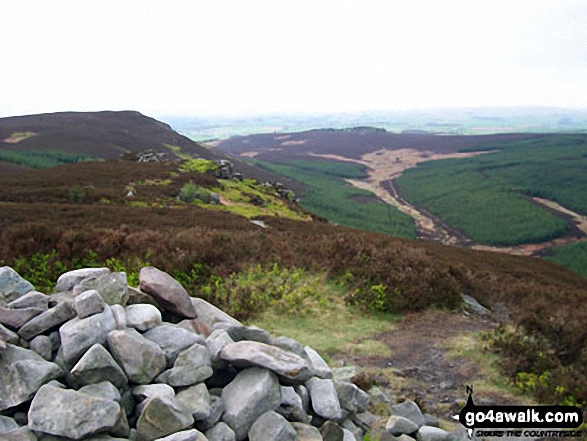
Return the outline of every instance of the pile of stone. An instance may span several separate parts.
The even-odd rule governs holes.
[[[216,441],[361,440],[376,418],[367,411],[369,396],[350,381],[332,379],[332,371],[317,352],[288,337],[272,338],[267,331],[244,325],[204,300],[190,296],[178,282],[166,273],[151,266],[141,269],[139,288],[128,287],[125,273],[99,268],[74,270],[58,278],[55,295],[42,294],[8,266],[0,269],[0,440],[117,440]]]

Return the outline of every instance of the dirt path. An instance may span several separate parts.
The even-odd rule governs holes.
[[[378,382],[388,383],[386,388],[394,394],[397,400],[410,399],[416,401],[425,411],[450,422],[451,416],[459,412],[466,398],[465,385],[474,386],[476,404],[529,404],[526,399],[494,385],[497,374],[493,367],[488,367],[487,357],[483,358],[478,337],[474,337],[475,333],[492,329],[498,324],[493,319],[473,315],[435,310],[428,310],[423,312],[407,315],[394,331],[376,336],[377,340],[382,342],[390,348],[391,357],[343,356],[347,362],[358,365],[367,370],[375,368]]]

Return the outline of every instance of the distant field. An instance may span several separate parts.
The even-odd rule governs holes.
[[[302,183],[308,187],[303,193],[301,204],[307,210],[327,219],[333,223],[369,231],[379,232],[399,237],[416,238],[416,232],[413,219],[395,208],[379,201],[371,192],[353,187],[345,182],[344,178],[358,179],[365,176],[364,166],[356,164],[315,160],[316,161],[294,161],[279,164],[275,163],[259,162],[258,165],[271,171]]]
[[[582,242],[578,243],[554,248],[551,250],[552,255],[544,257],[545,259],[560,265],[570,270],[587,277],[587,242]]]
[[[63,164],[92,160],[93,158],[89,156],[80,154],[68,153],[57,151],[39,151],[35,150],[29,151],[16,151],[0,150],[0,161],[24,166],[32,168],[41,168],[52,167]]]
[[[427,162],[406,172],[395,181],[403,197],[415,205],[422,207],[440,217],[451,227],[461,230],[475,241],[493,245],[511,245],[540,242],[564,235],[569,229],[568,222],[535,205],[527,197],[534,196],[552,200],[578,213],[587,214],[587,137],[580,135],[560,135],[540,137],[484,146],[480,150],[491,150],[498,149],[502,151],[471,158]]]

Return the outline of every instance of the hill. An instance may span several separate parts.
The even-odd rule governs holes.
[[[303,311],[319,309],[314,321],[324,324],[328,313],[320,309],[337,303],[369,315],[373,320],[380,314],[404,314],[433,307],[452,310],[459,307],[461,292],[476,297],[484,306],[506,309],[516,328],[505,327],[490,339],[504,356],[502,364],[514,382],[538,394],[541,400],[574,400],[582,403],[586,398],[585,321],[587,294],[584,279],[548,262],[527,258],[447,247],[423,241],[413,241],[311,221],[285,198],[272,199],[274,191],[249,181],[217,180],[212,170],[205,172],[191,170],[182,163],[135,163],[121,160],[70,164],[0,177],[0,265],[9,265],[46,292],[61,272],[84,266],[104,266],[128,272],[131,281],[140,267],[153,264],[177,278],[186,288],[241,319],[251,319],[271,308],[282,308],[278,323],[297,322]],[[178,197],[187,184],[224,194],[219,207],[195,197],[191,202]],[[536,342],[520,351],[519,341],[530,336]],[[548,379],[530,386],[525,379],[537,378],[547,372]],[[364,320],[351,314],[348,321]],[[132,198],[126,197],[130,188],[134,189]]]
[[[65,112],[0,118],[0,174],[23,171],[23,167],[36,168],[88,160],[117,159],[122,156],[149,150],[165,154],[167,159],[176,160],[191,158],[200,158],[210,160],[229,160],[235,165],[235,171],[242,173],[246,177],[263,181],[276,182],[284,179],[266,171],[229,156],[215,149],[195,142],[173,130],[169,125],[134,111],[104,111],[100,112]],[[285,184],[293,188],[300,189],[304,186],[285,180]]]

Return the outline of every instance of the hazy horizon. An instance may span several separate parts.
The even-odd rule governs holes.
[[[6,0],[0,3],[0,56],[5,60],[0,87],[0,116],[7,116],[66,111],[135,110],[150,116],[247,117],[304,113],[309,115],[470,108],[555,108],[577,110],[587,109],[587,29],[582,22],[587,14],[587,3],[582,1],[510,0],[448,0],[444,2],[417,0],[406,2],[313,1],[279,2],[268,0],[238,0],[153,2],[101,0],[76,1]]]

